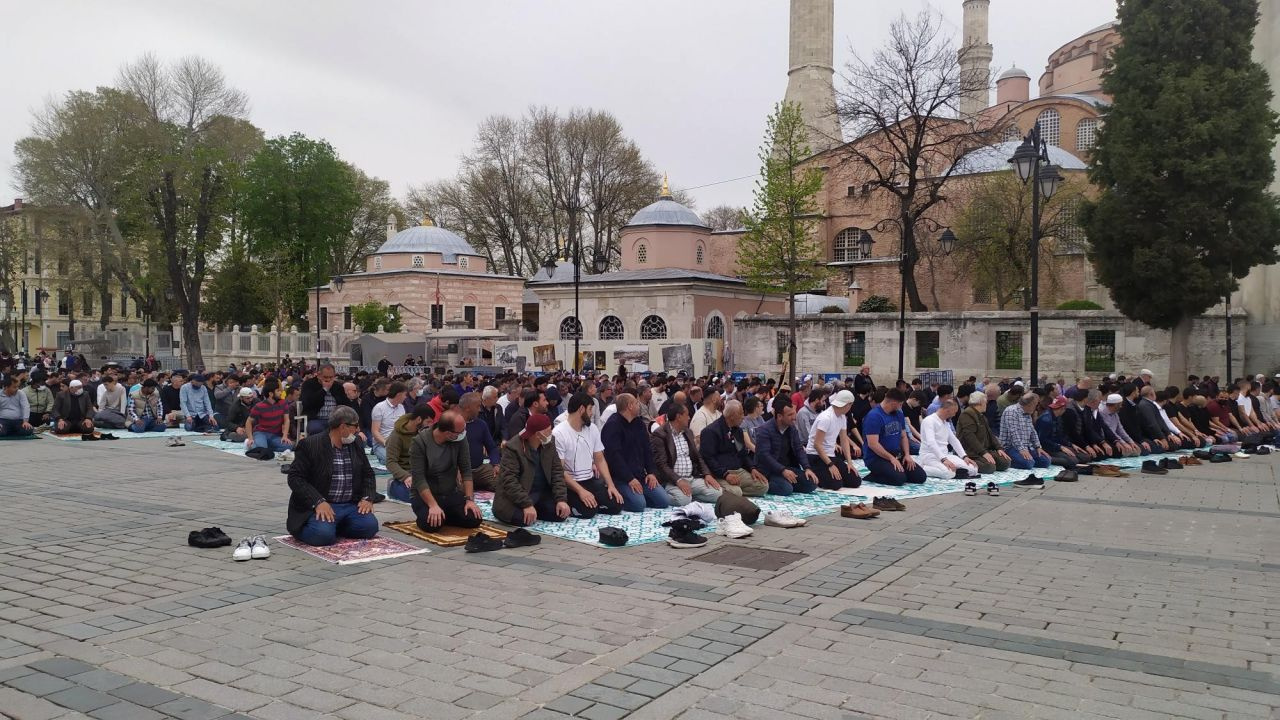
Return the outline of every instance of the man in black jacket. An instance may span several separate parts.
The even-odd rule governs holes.
[[[335,408],[339,406],[353,407],[353,403],[348,399],[341,383],[336,382],[336,370],[332,364],[323,364],[317,375],[303,382],[301,392],[302,412],[308,417],[307,434],[323,433],[328,426],[328,420]]]
[[[1141,396],[1138,400],[1137,405],[1138,423],[1143,436],[1153,443],[1153,453],[1157,448],[1162,452],[1170,451],[1170,432],[1160,415],[1160,409],[1155,400],[1155,391],[1153,387],[1145,384],[1139,392]],[[1180,442],[1176,445],[1180,448]]]
[[[1132,383],[1127,383],[1121,386],[1119,394],[1123,396],[1124,401],[1119,413],[1121,425],[1134,442],[1147,453],[1153,452],[1157,449],[1151,438],[1144,432],[1138,409],[1139,389]]]
[[[743,496],[762,496],[768,491],[768,481],[755,467],[746,447],[741,426],[744,415],[742,404],[734,399],[725,404],[722,416],[703,429],[700,435],[699,449],[708,468],[724,490]]]
[[[313,546],[333,545],[338,538],[365,539],[375,537],[380,526],[373,512],[373,497],[376,493],[374,474],[363,449],[358,445],[359,418],[355,410],[344,406],[334,408],[327,421],[326,432],[311,434],[297,445],[288,477],[288,484],[291,490],[286,529],[298,540]]]

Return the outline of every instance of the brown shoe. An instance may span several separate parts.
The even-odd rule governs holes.
[[[1202,465],[1202,461],[1200,459],[1193,456],[1183,456],[1178,459],[1184,466],[1189,465]]]
[[[847,505],[841,506],[841,517],[857,519],[869,519],[877,517],[881,511],[866,507],[862,502],[854,505]]]

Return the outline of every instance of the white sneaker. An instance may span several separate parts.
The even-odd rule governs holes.
[[[733,513],[720,519],[717,529],[717,534],[725,536],[731,539],[737,539],[749,536],[753,534],[753,530],[743,522],[740,513]]]
[[[294,459],[294,453],[289,450],[284,450],[276,455],[278,460],[282,463],[291,463]]]
[[[269,557],[271,552],[269,547],[262,536],[257,536],[252,539],[252,544],[251,555],[252,559],[265,559]]]
[[[241,540],[233,552],[233,560],[238,561],[249,561],[253,556],[253,546],[251,540],[247,538]]]
[[[792,528],[804,526],[806,521],[796,517],[786,510],[778,510],[765,512],[765,524],[771,526],[783,528]]]

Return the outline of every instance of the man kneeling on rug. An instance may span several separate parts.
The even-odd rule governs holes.
[[[445,525],[467,529],[479,527],[483,518],[475,503],[469,447],[464,436],[466,424],[462,415],[453,409],[442,413],[429,431],[422,431],[413,440],[410,450],[410,462],[413,485],[411,503],[419,528],[428,532],[435,532]]]
[[[377,535],[379,527],[371,499],[376,492],[374,473],[365,453],[355,442],[359,428],[359,417],[355,410],[345,406],[335,407],[327,420],[328,432],[309,435],[298,444],[288,477],[291,492],[286,529],[299,541],[314,546],[332,546],[339,538],[368,539]]]
[[[546,414],[531,415],[519,437],[519,442],[509,442],[503,447],[493,503],[493,513],[498,520],[519,526],[528,526],[539,520],[562,523],[570,514],[563,468],[552,440],[552,423]]]

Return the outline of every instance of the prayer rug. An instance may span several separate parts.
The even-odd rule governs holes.
[[[246,457],[247,450],[244,445],[244,441],[228,442],[221,441],[216,439],[193,440],[193,444],[205,446],[230,454],[236,455],[242,457]],[[375,456],[368,454],[367,457],[375,473],[379,475],[385,474],[389,474],[384,465],[379,462]],[[279,454],[277,453],[275,460],[279,460]]]
[[[181,429],[174,429],[158,432],[134,433],[124,429],[109,429],[99,428],[97,432],[107,432],[112,434],[118,439],[148,439],[195,436],[205,436],[205,434]],[[43,434],[60,440],[75,441],[81,441],[81,433],[62,435],[50,433]]]
[[[277,542],[332,564],[345,565],[429,553],[430,549],[416,547],[395,539],[380,537],[365,540],[345,539],[331,546],[323,547],[310,546],[301,542],[289,535],[274,537]]]
[[[478,529],[465,529],[446,526],[437,532],[427,532],[418,527],[416,521],[406,521],[400,522],[384,521],[383,526],[391,529],[443,547],[456,547],[465,545],[470,536],[476,532],[482,532],[488,536],[500,540],[506,537],[507,531],[488,523],[482,523]]]
[[[9,434],[7,435],[0,435],[0,441],[5,440],[29,440],[40,439],[40,434],[23,435]]]

